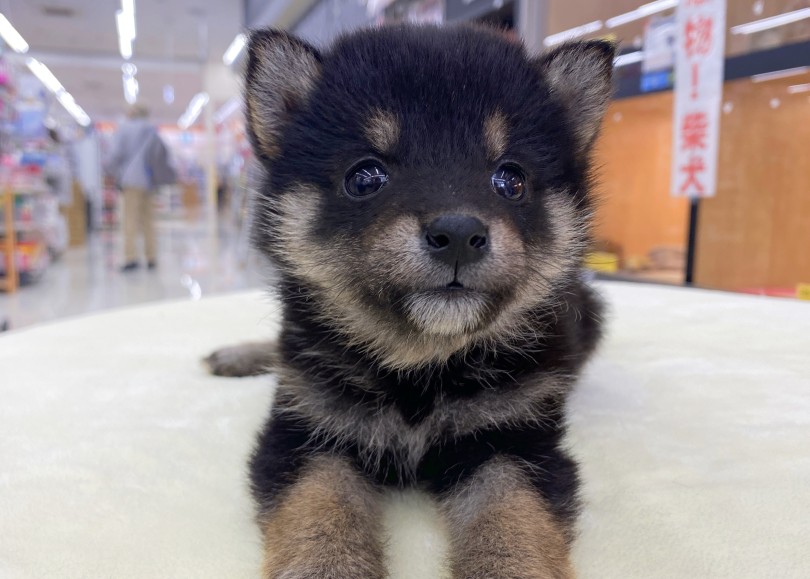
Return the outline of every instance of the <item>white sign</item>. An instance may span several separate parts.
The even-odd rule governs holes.
[[[674,65],[676,43],[678,35],[675,17],[671,16],[664,17],[654,16],[646,23],[644,34],[642,69],[642,73],[647,73],[673,69]]]
[[[716,182],[720,113],[723,86],[726,0],[680,0],[677,10],[677,30],[673,159],[671,182],[672,196],[710,197],[716,194]]]

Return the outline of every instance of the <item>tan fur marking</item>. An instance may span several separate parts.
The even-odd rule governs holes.
[[[497,160],[505,153],[508,142],[508,126],[506,116],[499,110],[487,117],[484,123],[484,139],[487,150],[488,158],[493,161]]]
[[[383,558],[381,514],[377,492],[343,459],[327,456],[314,459],[297,482],[287,490],[272,509],[260,516],[259,522],[264,538],[264,552],[263,577],[267,579],[307,578],[340,579],[382,579],[386,576]]]
[[[542,498],[529,484],[521,470],[513,462],[506,459],[494,459],[480,470],[467,485],[448,499],[444,506],[451,527],[451,565],[453,577],[457,579],[573,579],[575,575],[569,559],[569,548],[563,528],[554,518]]]
[[[400,133],[400,125],[399,121],[394,113],[381,110],[376,110],[371,115],[365,128],[365,135],[373,147],[379,152],[383,154],[388,154],[392,152],[398,142]]]

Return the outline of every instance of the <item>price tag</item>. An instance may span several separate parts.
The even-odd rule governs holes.
[[[796,297],[801,300],[806,300],[810,301],[810,283],[801,283],[797,285],[796,292]]]

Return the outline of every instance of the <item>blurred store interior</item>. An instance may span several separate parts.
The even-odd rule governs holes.
[[[480,21],[497,26],[538,52],[572,38],[612,38],[621,44],[616,66],[616,90],[596,150],[600,195],[594,244],[588,263],[594,275],[650,283],[674,284],[795,299],[810,295],[810,0],[727,0],[716,191],[711,197],[697,199],[671,194],[674,130],[676,19],[678,0],[565,0],[0,0],[0,176],[2,180],[0,236],[0,325],[12,329],[107,308],[170,298],[190,299],[267,284],[274,274],[250,249],[248,231],[252,158],[242,119],[240,78],[246,29],[268,26],[283,28],[321,46],[342,32],[362,26],[401,21],[445,23]],[[157,266],[122,273],[122,198],[115,181],[103,171],[116,131],[134,104],[147,109],[170,153],[179,181],[156,192]]]

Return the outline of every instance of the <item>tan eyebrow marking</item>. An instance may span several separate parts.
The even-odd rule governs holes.
[[[379,152],[384,154],[391,153],[398,142],[400,134],[400,125],[399,121],[394,113],[378,109],[373,111],[365,128],[364,134],[374,148]]]
[[[508,125],[506,117],[500,110],[497,110],[486,118],[483,127],[485,145],[487,150],[487,154],[489,159],[494,161],[501,157],[506,151],[508,140]]]

